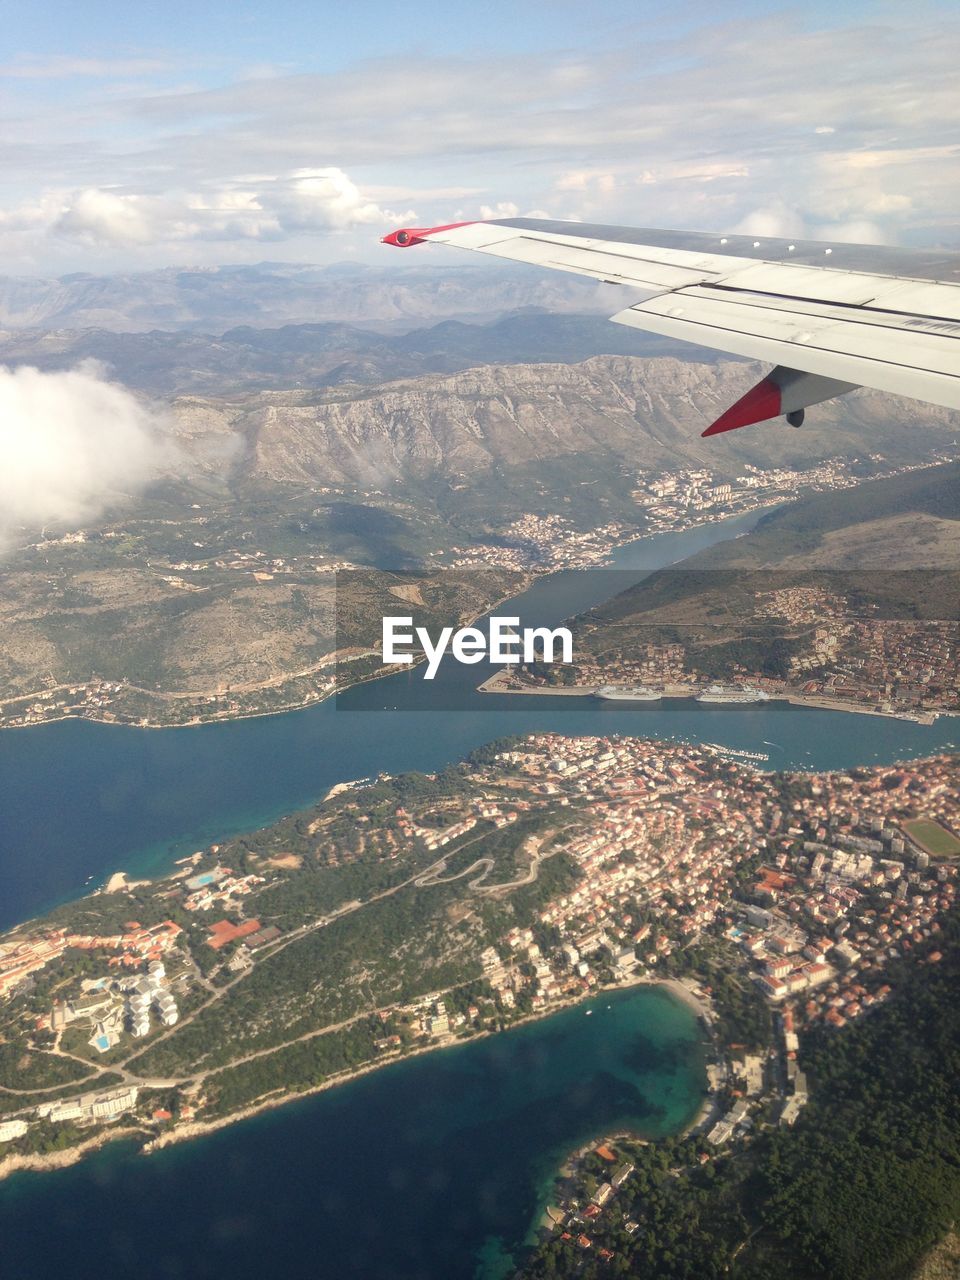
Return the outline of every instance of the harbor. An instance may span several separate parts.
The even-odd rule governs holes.
[[[513,668],[501,668],[484,680],[477,688],[478,693],[488,695],[592,699],[607,703],[628,704],[632,707],[655,706],[665,703],[696,702],[702,705],[735,705],[748,706],[758,704],[790,706],[850,714],[864,715],[927,726],[933,726],[942,716],[936,711],[904,711],[839,697],[816,695],[785,689],[774,692],[747,689],[734,693],[688,685],[665,685],[660,691],[646,690],[639,695],[627,687],[587,685],[558,685],[528,683],[519,678]]]

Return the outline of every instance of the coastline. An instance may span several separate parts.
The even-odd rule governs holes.
[[[395,672],[386,672],[352,682],[308,702],[298,702],[275,708],[226,714],[176,723],[131,721],[103,718],[81,713],[66,713],[36,722],[0,725],[0,732],[36,729],[73,720],[113,727],[155,732],[200,728],[204,726],[286,715],[319,706],[357,686],[388,678]],[[960,711],[942,710],[914,714],[883,711],[854,702],[827,698],[818,695],[785,694],[771,697],[769,702],[784,702],[798,707],[876,716],[882,718],[931,725],[940,717],[960,718]],[[477,687],[477,692],[490,694],[561,697],[593,697],[594,687],[522,688],[502,688],[496,682],[505,673],[497,672]],[[664,694],[664,701],[693,699],[694,693]],[[423,665],[424,658],[413,665]],[[638,704],[626,703],[635,708]]]
[[[388,670],[360,677],[305,701],[292,702],[283,706],[238,712],[228,712],[177,722],[120,719],[88,713],[88,709],[80,708],[28,723],[0,724],[0,730],[32,729],[72,720],[117,727],[156,731],[196,728],[211,724],[221,724],[288,714],[316,707],[357,686],[388,678],[397,672]],[[535,580],[560,570],[544,571],[533,569],[524,572],[519,589],[491,602],[479,613],[472,617],[467,614],[464,625],[471,625],[505,603],[528,590]],[[152,691],[138,690],[151,696],[169,699],[200,697],[205,695],[190,693],[156,693]],[[50,690],[41,690],[34,693],[0,701],[0,708],[8,702],[39,698]],[[654,535],[643,534],[614,546],[611,550]],[[335,661],[320,663],[317,669],[339,665]],[[422,665],[427,661],[425,656],[414,662],[413,667]],[[296,673],[288,679],[302,678],[307,673]],[[580,566],[586,569],[594,566]]]
[[[854,701],[817,695],[808,695],[783,691],[769,696],[767,703],[784,703],[803,708],[878,716],[887,719],[901,720],[932,726],[940,716],[956,716],[960,713],[948,710],[927,711],[914,713],[887,711]],[[504,687],[512,673],[505,668],[496,672],[476,688],[479,693],[516,696],[567,697],[593,698],[596,686],[528,687]],[[664,701],[696,700],[698,689],[686,689],[682,691],[664,691],[661,700],[650,704],[660,707]],[[634,709],[644,703],[625,700],[624,704]]]
[[[800,499],[801,492],[774,495],[746,509],[718,514],[706,514],[673,527],[649,529],[614,542],[600,555],[582,565],[547,568],[536,566],[514,571],[525,576],[521,589],[493,602],[473,619],[467,619],[467,625],[525,591],[539,578],[568,572],[572,569],[586,570],[604,567],[606,558],[622,547],[658,537],[679,535],[755,514],[757,523],[770,511],[791,505]],[[335,688],[317,698],[268,709],[228,713],[178,722],[118,720],[79,709],[29,723],[0,724],[0,729],[28,729],[70,720],[85,720],[92,723],[155,730],[196,727],[283,714],[316,706],[360,683],[386,676],[375,676],[348,683],[341,689]],[[40,698],[51,690],[42,689],[0,699],[0,709],[8,703]],[[892,714],[863,708],[857,705],[842,706],[827,700],[821,709],[856,711],[884,716]],[[562,691],[488,689],[480,685],[481,692],[526,693],[550,693],[555,696]],[[935,461],[898,469],[888,474],[893,476],[938,465]],[[184,698],[199,696],[191,693],[161,692],[159,697]],[[943,715],[960,715],[959,711],[932,713]],[[158,696],[154,690],[138,690],[151,696]],[[296,673],[286,678],[295,680],[306,673]],[[886,472],[868,479],[887,479]],[[70,682],[53,687],[58,690],[68,688]],[[796,705],[819,705],[814,702],[804,701]],[[816,486],[811,486],[814,493],[822,491]],[[837,492],[849,486],[837,486]],[[317,670],[328,664],[319,663]],[[924,719],[920,723],[933,723]]]
[[[462,1038],[450,1036],[433,1044],[418,1046],[405,1053],[395,1052],[333,1076],[310,1088],[294,1093],[270,1094],[231,1114],[208,1121],[194,1121],[179,1125],[159,1135],[143,1147],[145,1155],[178,1142],[211,1133],[254,1115],[312,1096],[372,1073],[384,1067],[420,1056],[461,1046],[494,1036],[506,1034],[519,1027],[541,1021],[555,1014],[613,992],[643,986],[663,988],[698,1017],[701,1021],[706,1022],[710,1012],[709,1006],[678,979],[652,977],[642,974],[628,977],[613,986],[581,996],[563,998],[553,1002],[549,1007],[526,1014],[500,1030],[482,1030]]]
[[[641,974],[629,976],[614,986],[553,1002],[550,1006],[527,1014],[500,1030],[482,1030],[463,1038],[451,1036],[435,1043],[416,1047],[405,1053],[395,1052],[334,1075],[307,1089],[289,1093],[275,1091],[228,1115],[209,1120],[195,1120],[182,1123],[151,1137],[141,1146],[139,1154],[148,1155],[178,1143],[202,1137],[254,1116],[349,1083],[391,1065],[417,1057],[469,1044],[534,1023],[603,995],[642,986],[662,988],[696,1015],[701,1022],[708,1023],[709,1005],[678,979],[652,977]],[[63,1151],[32,1155],[9,1154],[0,1160],[0,1181],[20,1171],[44,1172],[71,1166],[93,1151],[116,1139],[147,1135],[148,1131],[138,1126],[107,1130]],[[682,1132],[699,1122],[696,1117]]]
[[[151,884],[151,880],[146,878],[138,879],[131,879],[126,871],[113,872],[102,889],[93,891],[109,894],[130,890]]]
[[[25,1172],[43,1173],[69,1167],[80,1162],[84,1157],[114,1141],[143,1135],[146,1131],[139,1126],[127,1126],[122,1128],[107,1130],[93,1135],[83,1142],[63,1150],[43,1153],[10,1153],[0,1160],[0,1182],[16,1173]]]
[[[30,729],[71,720],[80,720],[92,723],[147,730],[184,729],[284,714],[317,706],[357,685],[387,678],[392,672],[364,677],[305,702],[295,702],[275,708],[212,715],[179,723],[121,720],[88,713],[87,709],[79,709],[29,723],[1,724],[0,729]],[[464,625],[471,625],[479,619],[529,589],[535,581],[575,569],[583,571],[605,567],[605,558],[622,547],[662,536],[680,535],[715,524],[736,520],[755,513],[761,513],[796,500],[796,495],[786,498],[782,496],[749,509],[720,515],[708,515],[677,527],[648,530],[612,543],[602,555],[582,565],[547,568],[537,566],[515,571],[523,576],[520,589],[491,602],[485,609],[471,618],[467,615]],[[39,698],[50,690],[44,689],[0,700],[0,708],[9,703]],[[160,696],[184,698],[201,695],[174,693]],[[140,690],[155,697],[155,691]],[[69,687],[65,685],[54,686],[57,690]],[[426,662],[425,657],[414,665]]]
[[[713,1012],[710,1000],[699,995],[691,988],[695,984],[676,977],[654,978],[639,976],[632,980],[628,979],[622,986],[647,985],[662,987],[695,1014],[703,1031],[714,1043]],[[572,1175],[577,1163],[599,1146],[625,1140],[638,1144],[649,1144],[652,1140],[633,1130],[620,1129],[594,1135],[588,1142],[570,1151],[557,1166],[551,1184],[558,1178]],[[704,1128],[716,1109],[716,1097],[707,1084],[702,1100],[696,1110],[675,1136],[685,1138]],[[534,1216],[527,1237],[527,1243],[532,1243],[539,1229],[550,1225],[547,1219],[547,1200],[543,1200]]]

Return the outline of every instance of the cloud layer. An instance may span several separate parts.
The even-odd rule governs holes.
[[[125,389],[106,381],[97,367],[90,363],[70,371],[49,373],[26,367],[13,370],[0,366],[0,545],[17,526],[70,525],[97,515],[116,499],[142,490],[174,458],[166,438],[164,419]]]
[[[354,62],[330,73],[263,74],[211,87],[158,86],[148,57],[124,63],[21,58],[9,68],[14,102],[21,84],[40,94],[68,73],[85,86],[76,110],[65,114],[62,103],[10,119],[0,147],[5,172],[25,175],[20,189],[0,202],[0,265],[51,261],[98,267],[111,260],[150,266],[173,260],[216,261],[255,256],[262,242],[285,243],[290,255],[321,260],[348,252],[374,253],[379,228],[411,218],[442,222],[501,208],[544,209],[553,215],[691,227],[784,229],[788,234],[935,240],[956,235],[960,149],[953,126],[956,113],[955,49],[960,45],[960,12],[919,2],[908,9],[877,4],[875,18],[816,22],[796,9],[746,20],[701,14],[693,30],[667,37],[652,23],[621,33],[615,48],[465,57],[413,54]]]
[[[88,246],[105,246],[126,249],[189,241],[280,241],[302,233],[318,235],[359,226],[376,226],[413,217],[413,211],[390,211],[365,196],[340,168],[301,169],[277,176],[206,184],[192,193],[139,194],[107,188],[90,187],[75,191],[47,191],[36,201],[0,213],[0,229],[66,239]]]

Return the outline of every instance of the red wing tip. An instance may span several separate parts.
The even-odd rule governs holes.
[[[471,225],[469,221],[441,225],[428,228],[402,228],[388,234],[381,238],[381,243],[396,247],[405,248],[424,242],[426,238],[432,235],[464,226]]]
[[[781,416],[781,387],[769,378],[764,378],[703,432],[701,438],[705,438],[733,430],[762,421]]]
[[[728,432],[750,424],[746,423],[734,422],[726,423],[723,417],[716,421],[701,433],[701,438],[707,438]]]

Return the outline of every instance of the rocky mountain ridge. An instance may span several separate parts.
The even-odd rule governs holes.
[[[604,459],[610,467],[654,472],[704,466],[723,476],[741,473],[745,465],[810,467],[829,457],[864,458],[879,454],[892,461],[916,461],[923,450],[951,444],[960,424],[950,411],[865,390],[815,408],[799,432],[778,420],[705,442],[699,433],[761,375],[760,367],[741,363],[698,364],[667,357],[596,356],[575,365],[547,364],[484,366],[450,374],[405,379],[375,387],[265,392],[228,398],[180,397],[172,404],[181,437],[193,451],[214,437],[234,443],[236,481],[388,489],[440,479],[470,485],[502,472],[571,458],[565,479],[571,488],[579,483],[577,457]]]

